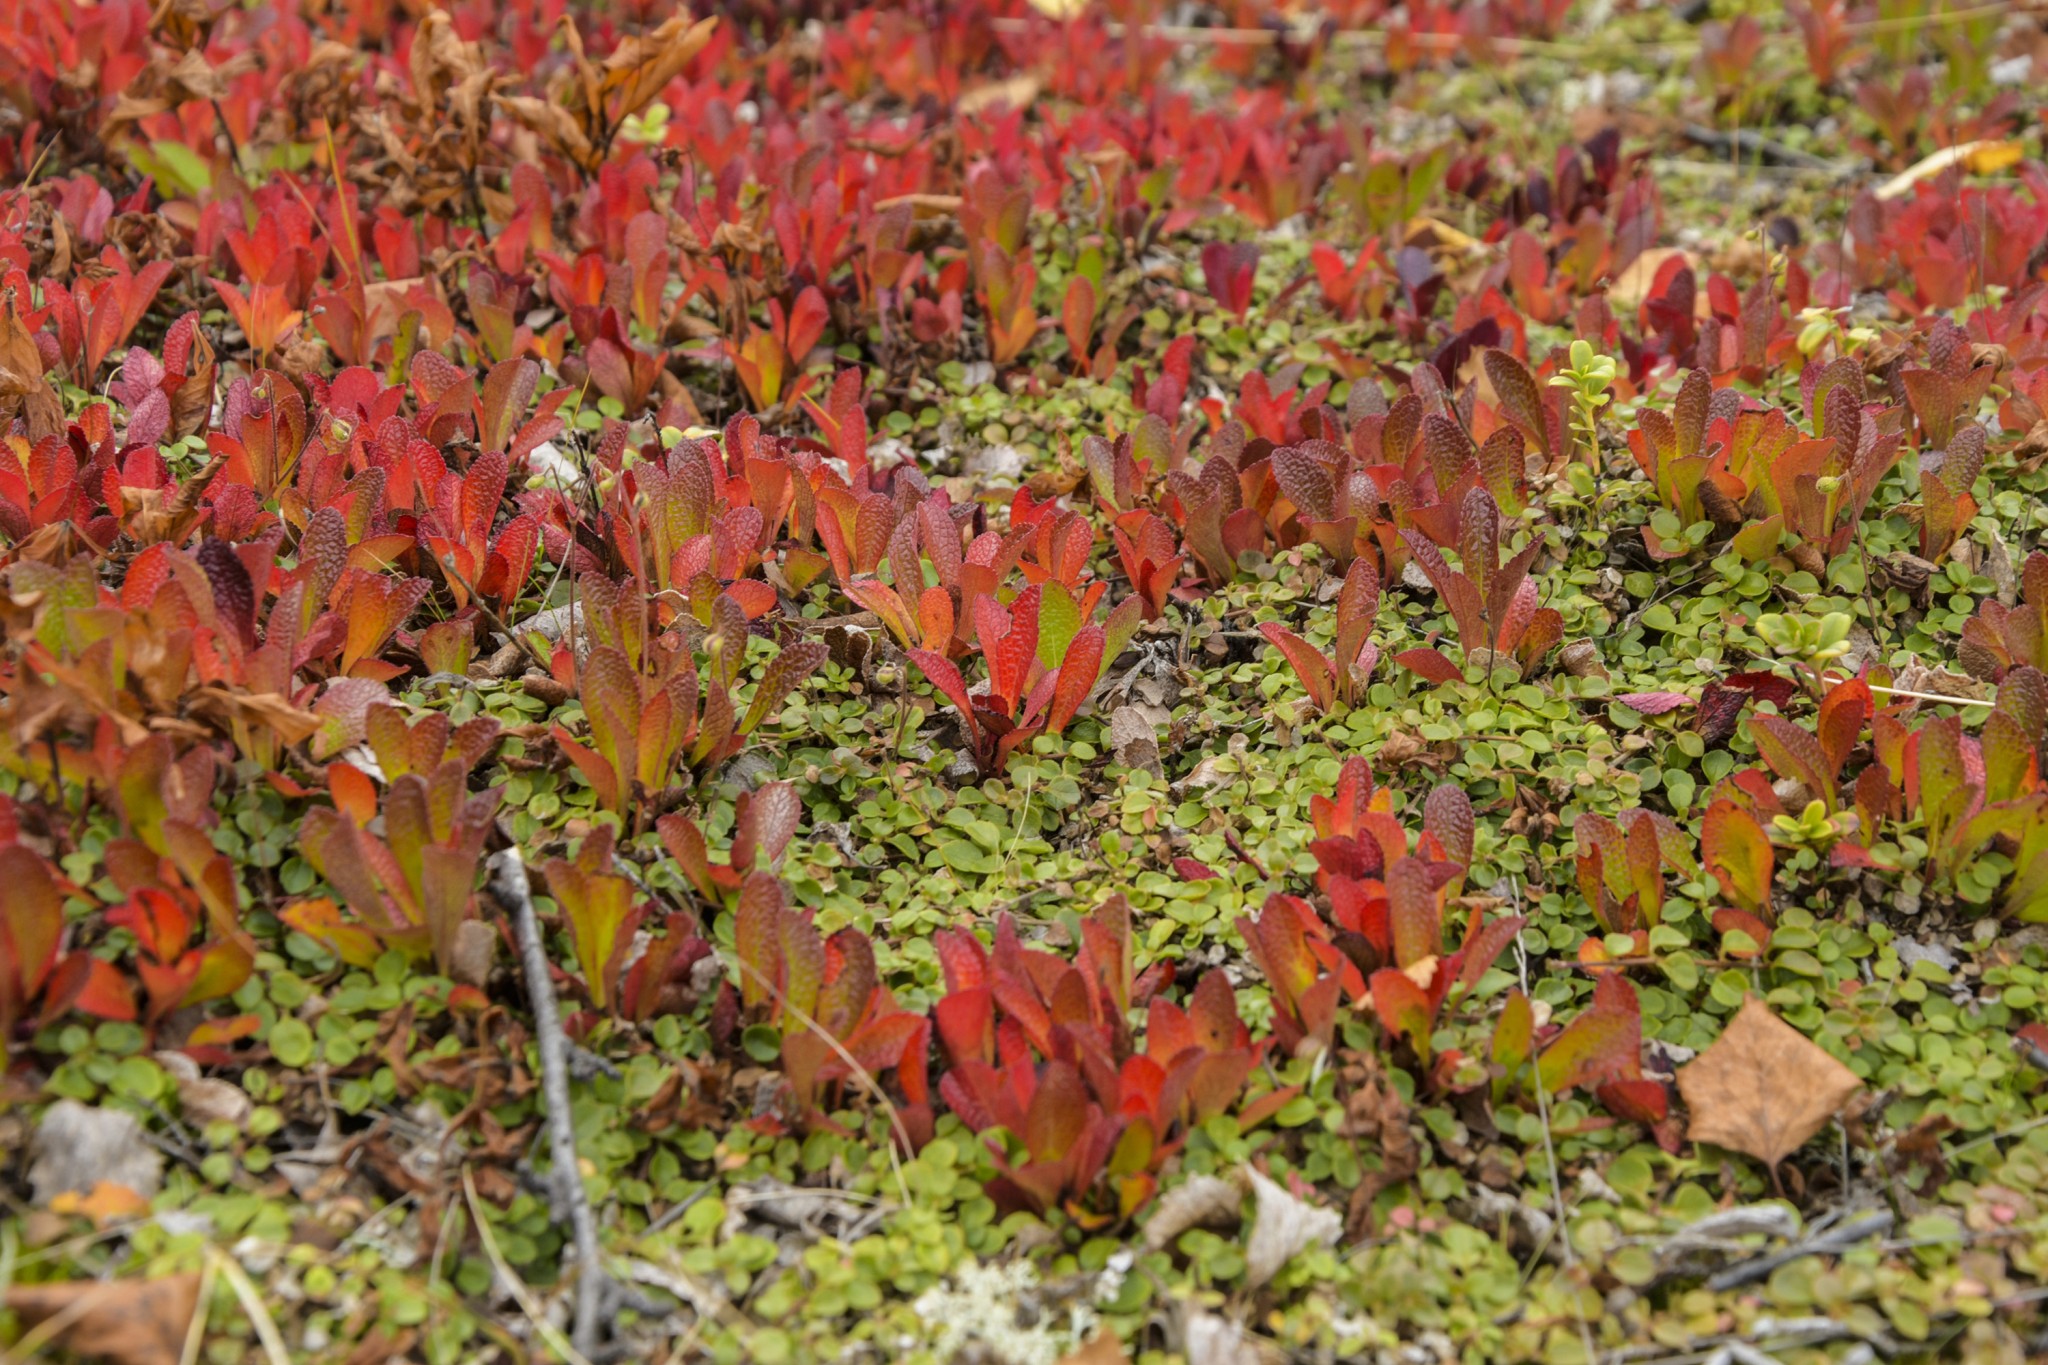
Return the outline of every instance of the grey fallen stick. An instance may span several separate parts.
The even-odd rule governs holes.
[[[1872,1237],[1880,1236],[1889,1231],[1895,1222],[1892,1212],[1881,1211],[1853,1219],[1778,1252],[1755,1258],[1725,1269],[1708,1279],[1705,1287],[1716,1292],[1739,1287],[1766,1279],[1779,1267],[1809,1255],[1838,1253]]]
[[[578,1266],[572,1345],[587,1359],[595,1354],[604,1311],[606,1279],[600,1260],[595,1218],[580,1174],[569,1089],[569,1044],[561,1024],[526,868],[519,850],[512,846],[491,857],[489,890],[513,916],[536,1031],[556,1193],[569,1212]]]

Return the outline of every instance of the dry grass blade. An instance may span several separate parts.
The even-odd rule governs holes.
[[[216,1247],[208,1246],[209,1259],[227,1279],[248,1318],[271,1365],[291,1365],[291,1354],[265,1304],[261,1293],[240,1264],[228,1253]]]
[[[547,1317],[530,1289],[505,1260],[481,1207],[471,1171],[466,1166],[463,1171],[464,1190],[468,1208],[486,1256],[500,1280],[511,1293],[537,1334],[570,1365],[592,1364]]]

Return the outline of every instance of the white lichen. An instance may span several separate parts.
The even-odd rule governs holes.
[[[1054,1365],[1093,1335],[1097,1325],[1096,1313],[1084,1303],[1069,1304],[1062,1315],[1042,1305],[1037,1270],[1027,1261],[998,1265],[968,1261],[955,1271],[950,1284],[928,1290],[914,1303],[914,1312],[931,1330],[930,1344],[940,1359],[951,1359],[971,1344],[978,1344],[1005,1365]]]

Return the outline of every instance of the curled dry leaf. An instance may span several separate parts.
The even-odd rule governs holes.
[[[173,1078],[178,1092],[180,1112],[187,1122],[201,1126],[216,1123],[230,1123],[239,1127],[247,1122],[254,1109],[253,1100],[243,1088],[228,1081],[203,1076],[197,1063],[183,1052],[161,1051],[154,1055],[158,1063]]]
[[[179,1365],[193,1314],[197,1310],[201,1276],[194,1273],[149,1280],[84,1281],[14,1286],[7,1290],[3,1302],[29,1332],[60,1317],[64,1323],[52,1330],[47,1344],[60,1345],[77,1356],[101,1358],[115,1365]]]
[[[274,731],[286,745],[296,744],[318,732],[323,725],[320,718],[291,704],[288,699],[275,692],[253,693],[241,692],[218,686],[205,686],[195,690],[194,709],[205,711],[235,722],[265,727]]]
[[[1182,1233],[1196,1227],[1216,1228],[1234,1223],[1240,1218],[1242,1190],[1235,1182],[1218,1176],[1196,1175],[1165,1192],[1145,1228],[1145,1241],[1148,1249],[1157,1250],[1168,1245]]]
[[[1750,997],[1715,1044],[1677,1072],[1677,1081],[1691,1114],[1690,1137],[1756,1156],[1772,1167],[1818,1132],[1860,1088],[1860,1081],[1849,1069],[1772,1013],[1760,1000]]]
[[[1245,1289],[1255,1289],[1267,1283],[1289,1260],[1312,1245],[1334,1245],[1342,1231],[1343,1219],[1337,1212],[1307,1204],[1255,1169],[1246,1167],[1244,1173],[1256,1198],[1253,1231],[1246,1250]]]
[[[1025,71],[1009,77],[984,83],[962,93],[956,103],[956,109],[962,116],[973,117],[992,111],[1028,110],[1037,98],[1042,84],[1035,72]]]
[[[585,55],[581,36],[572,18],[564,17],[562,28],[574,65],[558,77],[547,98],[498,97],[511,114],[588,169],[594,170],[607,156],[612,136],[626,120],[644,110],[697,53],[708,44],[718,21],[714,15],[692,23],[687,13],[677,12],[649,33],[626,37],[601,64],[593,64]]]
[[[10,287],[0,298],[0,427],[19,415],[25,422],[30,443],[64,432],[63,404],[44,372],[44,359],[29,328],[21,318],[16,294]]]

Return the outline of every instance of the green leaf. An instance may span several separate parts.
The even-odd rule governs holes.
[[[273,1025],[268,1036],[268,1043],[273,1056],[280,1064],[294,1069],[303,1068],[311,1062],[314,1051],[314,1038],[308,1025],[295,1018],[285,1018]]]
[[[781,1056],[782,1046],[781,1033],[770,1025],[754,1024],[745,1029],[742,1035],[743,1046],[752,1059],[764,1065],[775,1063]]]

